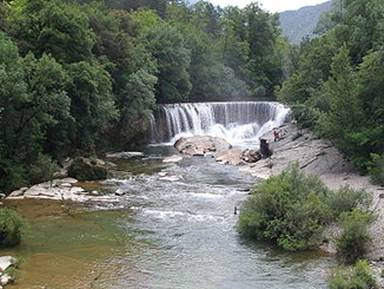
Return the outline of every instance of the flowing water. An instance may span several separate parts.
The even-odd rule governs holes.
[[[234,214],[234,207],[239,206],[248,194],[248,190],[257,180],[242,174],[235,168],[218,165],[212,158],[186,158],[180,163],[168,165],[161,170],[171,176],[177,176],[179,181],[171,182],[163,179],[155,172],[150,176],[138,176],[128,180],[109,180],[107,185],[114,189],[119,189],[128,193],[121,205],[133,211],[130,221],[124,224],[125,232],[133,232],[135,240],[144,242],[147,246],[136,252],[117,257],[114,262],[119,262],[121,269],[100,282],[96,288],[120,289],[124,288],[153,289],[157,288],[172,289],[221,288],[236,289],[267,288],[274,289],[293,288],[297,289],[326,288],[325,281],[332,258],[313,253],[297,254],[284,253],[265,244],[246,241],[241,239],[236,232],[236,223],[239,217]],[[149,152],[152,158],[159,154],[160,147],[156,147],[157,152]],[[162,157],[167,153],[161,152]]]
[[[289,114],[290,110],[283,105],[275,102],[225,102],[203,103],[191,103],[160,105],[157,110],[151,118],[151,127],[150,138],[152,143],[173,143],[182,136],[203,135],[209,135],[223,138],[233,145],[240,145],[253,144],[258,142],[260,136],[276,127],[281,126],[284,122]]]
[[[114,205],[101,204],[76,210],[69,204],[61,205],[44,213],[49,207],[40,203],[12,204],[27,215],[29,226],[21,248],[4,252],[25,258],[20,271],[19,282],[11,287],[17,289],[50,288],[58,289],[77,288],[110,289],[256,289],[319,289],[326,288],[326,279],[334,258],[316,253],[291,254],[277,250],[271,246],[241,239],[235,230],[238,216],[234,214],[234,206],[239,207],[247,197],[249,190],[258,180],[239,172],[236,167],[218,165],[212,158],[184,158],[180,163],[164,164],[161,159],[177,152],[170,146],[159,145],[145,148],[145,157],[118,161],[119,170],[133,171],[134,175],[105,181],[101,184],[86,184],[91,187],[101,186],[104,191],[124,193]],[[207,104],[206,108],[211,112],[203,113],[199,110],[205,104],[189,104],[166,106],[162,108],[171,125],[161,125],[162,121],[154,116],[152,124],[169,131],[167,137],[160,138],[157,142],[167,142],[181,133],[204,133],[216,126],[222,126],[224,134],[240,142],[255,138],[263,127],[270,128],[283,122],[288,113],[284,107],[276,103],[251,104],[248,112],[243,104],[235,103],[231,109],[231,104]],[[251,133],[238,135],[230,129],[236,125]],[[198,109],[200,125],[191,120],[194,109]],[[188,111],[186,107],[190,110],[184,119],[180,110]],[[251,125],[258,128],[248,130]],[[220,109],[222,113],[214,116]],[[255,114],[258,110],[262,115]]]

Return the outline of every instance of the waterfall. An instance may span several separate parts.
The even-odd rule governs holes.
[[[181,137],[197,135],[209,135],[223,138],[234,145],[239,145],[249,143],[258,143],[260,136],[276,127],[282,126],[290,112],[290,109],[279,103],[273,102],[213,102],[211,103],[188,103],[159,105],[157,109],[150,119],[150,139],[152,144],[165,143],[172,143]]]

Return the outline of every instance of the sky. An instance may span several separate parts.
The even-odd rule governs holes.
[[[296,10],[300,8],[305,6],[309,6],[318,4],[328,1],[326,0],[260,0],[258,1],[264,9],[273,12],[280,12],[288,10]],[[222,7],[229,5],[243,7],[254,1],[252,0],[210,0],[213,4],[218,5]]]

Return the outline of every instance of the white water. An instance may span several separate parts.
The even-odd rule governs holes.
[[[181,137],[187,137],[197,135],[207,135],[224,138],[233,145],[240,145],[250,143],[256,144],[259,140],[260,136],[276,127],[281,126],[286,120],[290,112],[290,109],[281,104],[274,102],[216,102],[212,103],[186,103],[178,104],[160,105],[158,110],[151,118],[151,144],[166,143],[173,143]]]

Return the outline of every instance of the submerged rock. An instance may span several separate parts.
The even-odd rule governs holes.
[[[127,159],[131,158],[144,157],[144,153],[142,152],[119,152],[117,153],[110,153],[106,154],[106,157],[109,158],[116,158]]]
[[[164,177],[160,177],[160,180],[165,181],[171,182],[175,182],[180,180],[183,178],[180,176],[166,176]]]
[[[107,165],[104,161],[96,159],[91,159],[81,157],[74,159],[72,163],[68,169],[68,175],[81,181],[86,181],[99,180],[106,179],[108,175]]]
[[[176,155],[168,157],[163,160],[163,163],[175,163],[179,162],[183,160],[183,157],[178,155]]]
[[[204,156],[210,153],[215,152],[220,152],[228,150],[233,147],[225,139],[221,138],[214,137],[208,136],[195,136],[187,138],[181,138],[175,143],[174,147],[181,153],[192,156]]]

